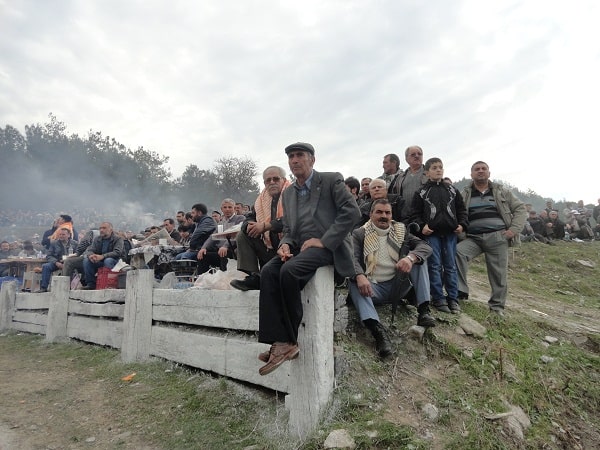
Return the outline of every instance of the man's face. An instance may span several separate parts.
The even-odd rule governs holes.
[[[370,219],[376,228],[385,229],[389,228],[392,215],[391,205],[387,204],[377,204],[374,208],[370,215]]]
[[[370,195],[373,200],[385,198],[387,197],[387,189],[386,184],[384,180],[373,180],[370,185]]]
[[[369,178],[365,178],[361,180],[361,191],[367,194],[369,193],[369,185],[372,180]]]
[[[313,167],[315,159],[309,152],[305,152],[300,150],[295,150],[288,153],[288,161],[290,169],[294,176],[303,180],[305,180],[309,177]]]
[[[9,251],[10,249],[10,244],[6,242],[3,242],[0,246],[1,250],[5,252]]]
[[[197,222],[202,215],[202,212],[198,210],[194,209],[191,210],[192,222]]]
[[[102,223],[99,228],[99,234],[104,238],[108,237],[111,235],[112,231],[112,227],[107,223]]]
[[[273,197],[281,193],[285,180],[281,177],[279,171],[275,169],[269,169],[264,173],[263,180],[268,193]]]
[[[555,220],[558,218],[558,212],[554,211],[551,211],[549,214],[550,219]]]
[[[213,212],[211,216],[216,222],[219,222],[221,219],[221,215],[219,213],[215,212]]]
[[[58,236],[58,240],[62,242],[66,242],[68,241],[70,237],[70,233],[66,230],[59,230]]]
[[[64,224],[65,222],[63,218],[59,216],[56,220],[56,224],[59,225]]]
[[[233,216],[234,212],[234,204],[227,202],[225,202],[221,204],[221,210],[224,216],[228,219]]]
[[[490,179],[490,174],[489,167],[484,163],[478,163],[473,166],[471,170],[471,178],[476,182],[486,182]]]
[[[177,213],[176,218],[177,222],[181,224],[182,223],[185,221],[185,215],[181,213]]]
[[[165,229],[169,232],[171,232],[174,228],[174,224],[172,224],[168,221],[164,221],[164,223],[163,224]]]
[[[384,174],[389,175],[394,174],[398,171],[397,164],[391,160],[389,156],[385,156],[383,160],[382,166],[384,171]]]
[[[243,205],[241,204],[235,204],[234,209],[236,215],[242,215],[243,213]]]
[[[427,172],[427,176],[432,180],[435,181],[442,181],[444,172],[443,168],[443,164],[439,162],[435,162],[433,163],[432,163]]]
[[[420,148],[416,147],[411,147],[406,151],[405,159],[409,166],[414,169],[421,167],[423,163],[423,152]]]

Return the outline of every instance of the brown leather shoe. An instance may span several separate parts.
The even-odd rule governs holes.
[[[258,359],[263,362],[266,363],[269,361],[270,355],[270,350],[263,352],[258,355]]]
[[[259,375],[267,375],[279,367],[284,361],[295,359],[299,353],[299,348],[297,344],[276,342],[271,346],[269,359],[266,365],[259,369]]]

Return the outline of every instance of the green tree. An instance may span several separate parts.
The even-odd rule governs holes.
[[[254,178],[257,174],[257,163],[250,158],[246,157],[241,158],[235,157],[224,157],[216,160],[213,170],[217,180],[217,185],[223,197],[229,197],[238,202],[250,203],[254,201],[259,192],[259,187]]]

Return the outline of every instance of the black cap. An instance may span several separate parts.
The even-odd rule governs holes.
[[[314,147],[310,144],[309,143],[297,142],[286,147],[285,150],[286,154],[288,154],[293,151],[300,151],[307,152],[314,156],[315,152]]]

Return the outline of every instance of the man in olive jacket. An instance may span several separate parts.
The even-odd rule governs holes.
[[[501,185],[490,181],[490,172],[488,164],[482,161],[477,161],[472,165],[471,172],[472,182],[463,189],[462,196],[468,212],[469,227],[465,239],[458,243],[456,259],[458,274],[458,281],[459,299],[468,298],[467,272],[470,261],[481,253],[485,253],[485,258],[489,280],[492,292],[488,304],[491,312],[502,317],[508,291],[507,282],[508,260],[508,247],[518,238],[527,218],[526,205],[508,189]]]
[[[321,173],[313,170],[315,149],[310,143],[294,143],[285,148],[290,169],[297,180],[283,192],[283,234],[276,256],[262,268],[259,301],[259,342],[272,344],[270,350],[259,355],[259,359],[267,364],[259,369],[261,376],[270,373],[286,361],[297,357],[299,350],[297,343],[298,329],[302,319],[301,291],[319,267],[333,264],[340,276],[354,276],[350,233],[360,218],[360,212],[354,199],[345,187],[343,175],[337,173],[325,172]]]

